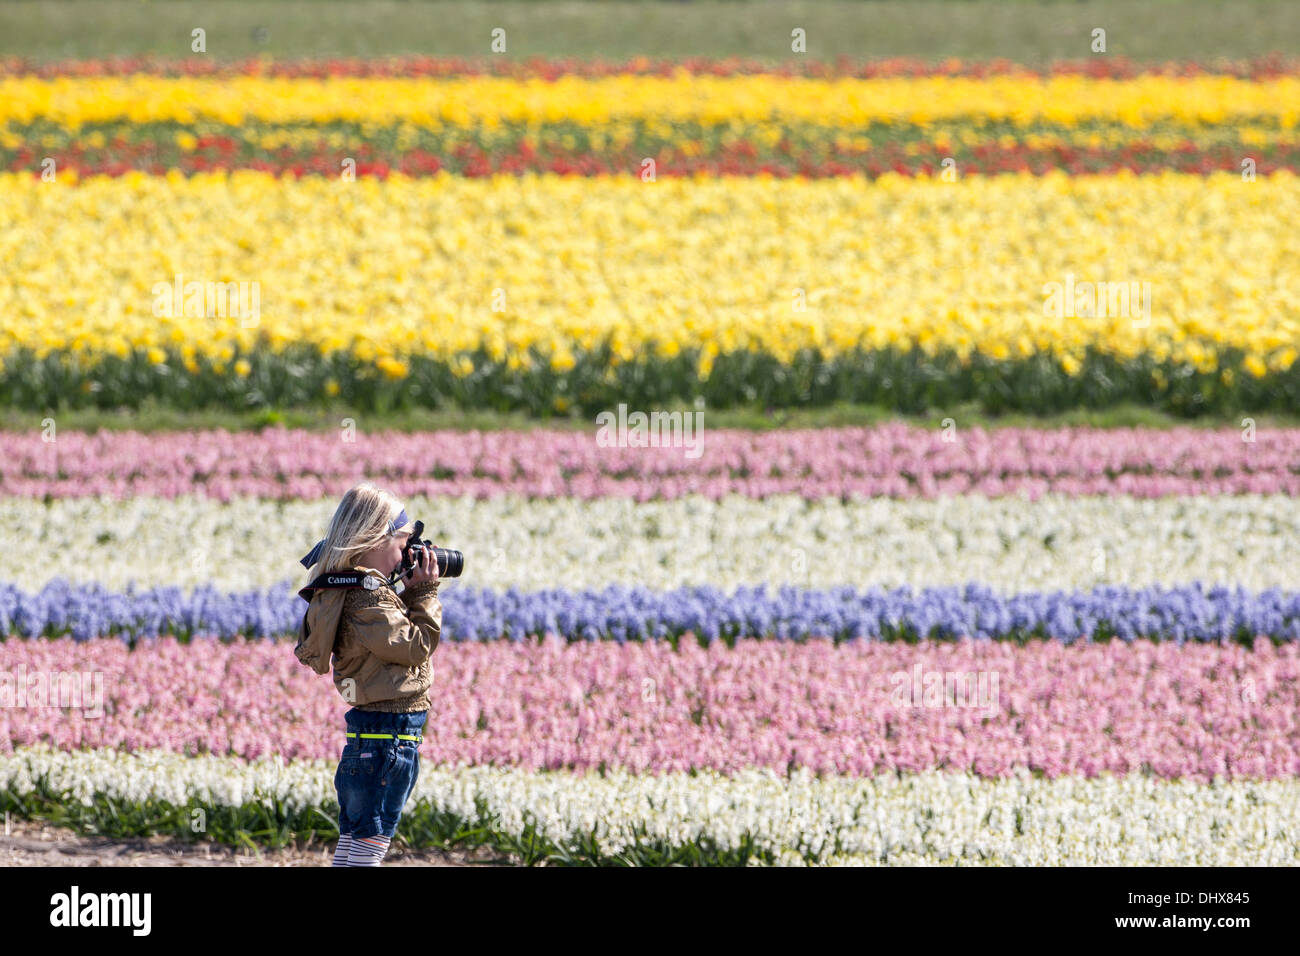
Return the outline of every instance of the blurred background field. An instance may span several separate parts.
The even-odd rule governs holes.
[[[192,28],[207,29],[209,55],[223,60],[264,54],[275,57],[376,57],[394,54],[473,57],[485,53],[492,29],[502,26],[508,33],[507,57],[575,57],[613,60],[631,57],[748,57],[776,62],[790,60],[790,30],[797,25],[808,32],[808,57],[1005,59],[1032,65],[1088,57],[1091,29],[1106,28],[1109,54],[1141,61],[1252,57],[1300,49],[1300,5],[1283,0],[1049,0],[830,0],[823,2],[764,0],[665,0],[493,0],[489,2],[306,0],[49,0],[31,3],[8,0],[0,5],[0,54],[46,60],[186,54]]]

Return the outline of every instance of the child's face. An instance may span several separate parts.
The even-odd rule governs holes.
[[[410,531],[404,531],[394,535],[389,536],[384,544],[360,555],[357,560],[357,564],[375,569],[389,575],[400,566],[402,551],[410,535]]]

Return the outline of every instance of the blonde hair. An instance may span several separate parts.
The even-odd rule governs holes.
[[[390,535],[389,525],[402,512],[402,505],[394,495],[368,481],[364,481],[354,486],[345,493],[330,522],[319,559],[309,572],[308,580],[333,571],[350,568],[360,555],[383,544]],[[413,530],[413,523],[408,523],[390,534],[395,535]]]

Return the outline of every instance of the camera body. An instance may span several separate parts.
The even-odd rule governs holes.
[[[421,540],[424,526],[422,521],[416,521],[412,532],[402,552],[402,560],[397,571],[398,577],[408,577],[418,563],[420,548],[429,551],[437,562],[439,577],[459,577],[463,571],[464,555],[460,551],[435,547],[430,540]]]

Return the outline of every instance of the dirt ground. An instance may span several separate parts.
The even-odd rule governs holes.
[[[335,842],[298,849],[251,851],[207,845],[189,845],[164,837],[120,839],[86,836],[41,822],[14,819],[11,815],[8,821],[8,834],[0,825],[0,867],[83,866],[330,866]],[[512,865],[497,862],[495,853],[486,848],[471,852],[447,852],[435,850],[411,850],[398,846],[391,846],[381,866],[441,866]]]

